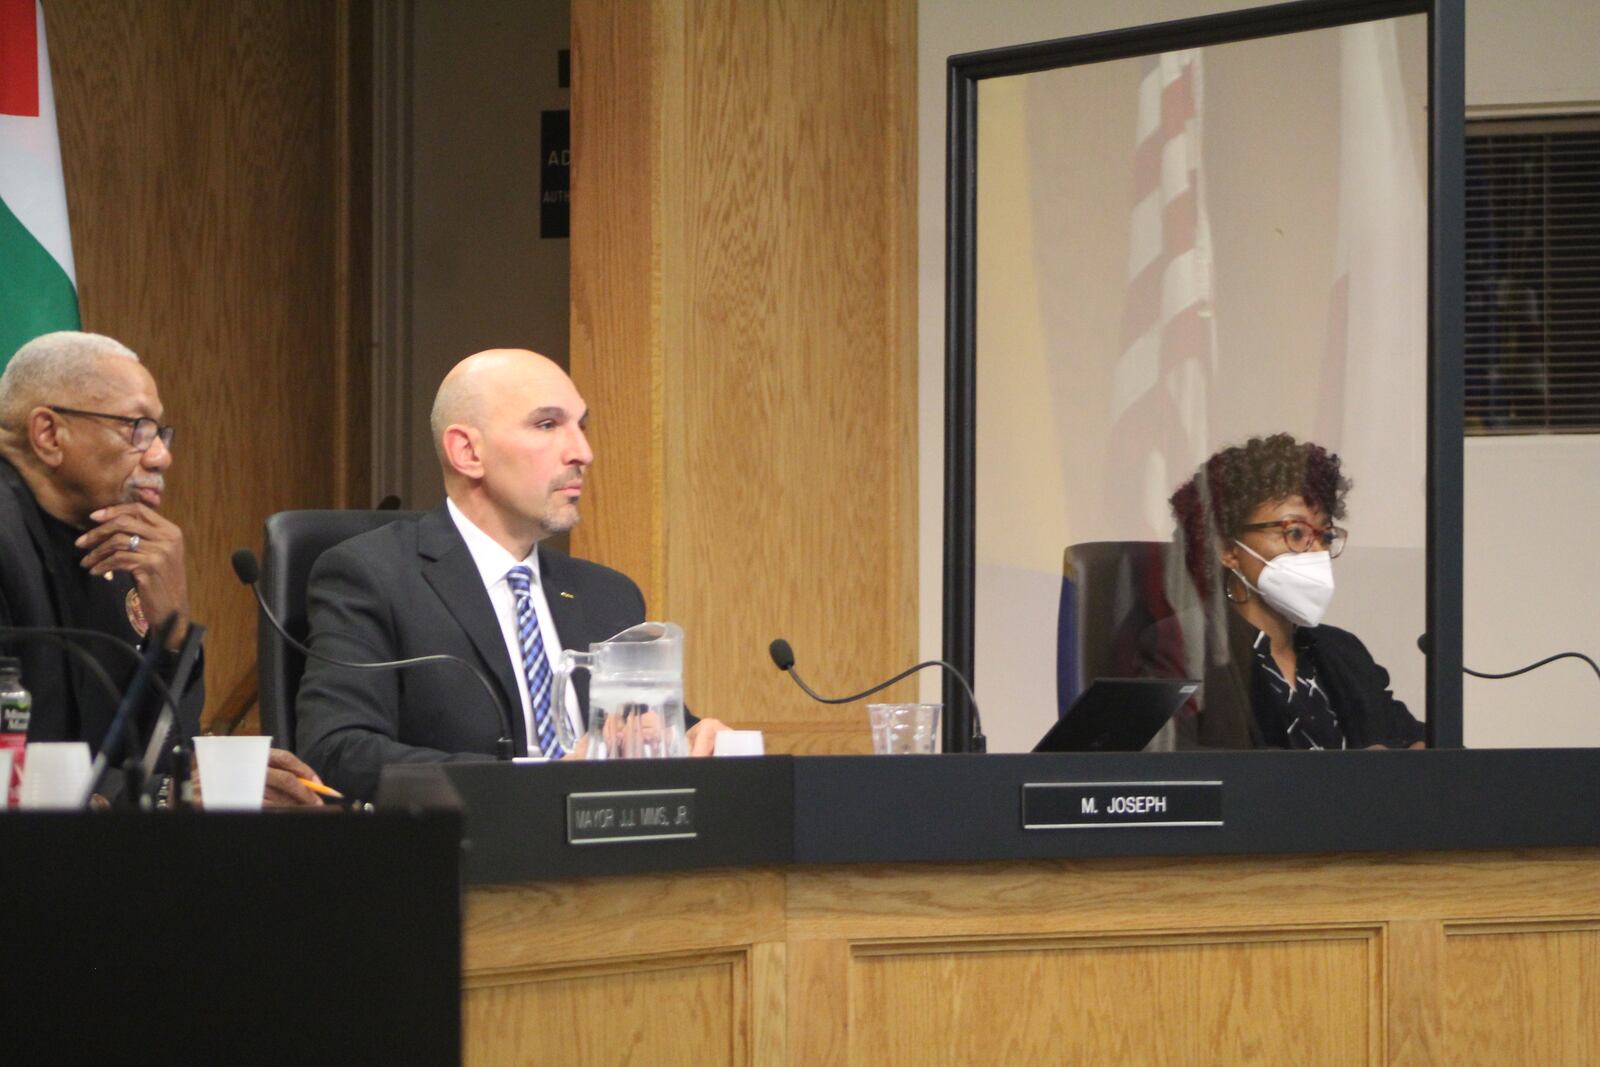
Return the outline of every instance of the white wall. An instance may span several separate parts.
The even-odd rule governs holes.
[[[1467,663],[1500,671],[1551,651],[1575,647],[1600,657],[1600,614],[1589,605],[1600,593],[1600,567],[1578,565],[1561,579],[1540,577],[1546,560],[1577,560],[1586,529],[1593,529],[1600,482],[1600,437],[1469,442],[1467,457],[1466,556]],[[1253,6],[1188,0],[1092,0],[1053,4],[1022,0],[997,0],[978,6],[962,0],[922,0],[919,6],[920,488],[921,647],[925,656],[939,653],[942,626],[944,169],[946,59],[950,54]],[[1600,103],[1600,74],[1589,46],[1600,37],[1600,5],[1588,0],[1468,0],[1468,108],[1483,113],[1512,109],[1570,110]],[[1581,666],[1563,663],[1524,679],[1497,683],[1468,680],[1466,694],[1467,741],[1475,745],[1600,743],[1600,683]],[[1046,709],[988,707],[988,718],[1049,716]],[[1559,555],[1529,548],[1530,536],[1551,547],[1568,546],[1573,552]],[[936,700],[940,682],[924,678],[924,696]],[[1550,512],[1553,500],[1565,501],[1565,511]],[[1020,656],[1017,668],[1039,671]],[[1514,596],[1507,587],[1521,584],[1526,593]]]
[[[1466,450],[1465,539],[1466,560],[1464,662],[1480,672],[1503,673],[1560,651],[1579,650],[1600,661],[1600,567],[1593,550],[1600,525],[1600,436],[1536,437],[1468,438]],[[1511,680],[1465,679],[1465,741],[1472,747],[1600,746],[1600,681],[1583,662],[1567,659]]]

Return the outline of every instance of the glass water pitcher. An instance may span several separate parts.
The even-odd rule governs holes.
[[[683,630],[674,623],[644,622],[621,632],[604,641],[591,644],[588,652],[564,650],[554,671],[552,706],[563,709],[572,671],[586,669],[590,675],[588,725],[584,740],[574,737],[566,715],[557,715],[558,737],[564,749],[580,758],[595,759],[684,757],[688,752],[683,702]]]

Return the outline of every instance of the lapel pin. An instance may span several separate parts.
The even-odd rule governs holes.
[[[570,599],[575,599],[574,594],[566,591],[560,591],[559,595],[563,598]]]

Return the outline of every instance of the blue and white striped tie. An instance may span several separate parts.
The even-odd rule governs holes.
[[[527,565],[519,565],[508,571],[507,580],[515,596],[515,606],[524,677],[528,687],[535,731],[540,751],[547,757],[556,758],[565,754],[558,741],[550,706],[552,674],[531,597],[532,570]]]

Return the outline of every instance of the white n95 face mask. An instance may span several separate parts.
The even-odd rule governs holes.
[[[1237,569],[1233,572],[1246,586],[1258,593],[1267,604],[1296,625],[1310,627],[1319,625],[1333,597],[1334,580],[1330,554],[1325,551],[1300,553],[1284,552],[1269,561],[1236,539],[1234,543],[1265,564],[1259,578],[1259,586],[1252,586]]]

